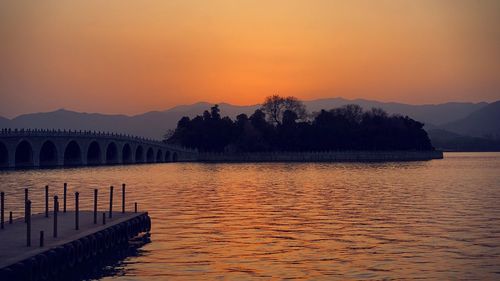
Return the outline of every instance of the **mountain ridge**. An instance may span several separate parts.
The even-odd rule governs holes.
[[[470,114],[464,118],[448,123],[441,127],[444,129],[464,135],[476,137],[484,137],[496,139],[500,139],[500,101],[496,101]]]
[[[96,130],[130,134],[159,139],[169,129],[175,128],[178,120],[184,116],[194,117],[201,114],[215,103],[203,101],[187,105],[178,105],[165,110],[150,111],[134,115],[79,112],[63,109],[59,109],[54,111],[23,114],[12,119],[0,118],[0,127],[21,128],[30,128]],[[439,104],[414,105],[395,102],[385,102],[363,99],[346,99],[339,97],[304,101],[308,111],[313,112],[323,109],[329,109],[353,103],[358,104],[364,108],[379,107],[391,114],[407,115],[421,122],[425,123],[427,128],[438,128],[442,125],[466,118],[470,114],[490,105],[485,102],[474,103],[456,102],[450,102]],[[242,113],[249,115],[261,105],[234,105],[220,101],[221,115],[233,118]]]

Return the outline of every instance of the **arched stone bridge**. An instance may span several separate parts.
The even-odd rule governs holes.
[[[197,161],[197,151],[167,144],[162,142],[144,138],[111,133],[84,131],[49,130],[3,129],[0,132],[0,168],[13,168],[75,166],[108,165],[146,163],[157,163],[183,161]]]

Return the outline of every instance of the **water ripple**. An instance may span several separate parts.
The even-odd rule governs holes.
[[[444,160],[397,163],[312,163],[206,164],[186,163],[29,171],[0,171],[1,189],[7,193],[7,210],[14,210],[16,218],[22,215],[23,187],[30,187],[35,212],[43,211],[43,186],[50,184],[52,193],[62,193],[62,182],[68,182],[70,193],[80,190],[81,208],[92,208],[92,188],[100,188],[102,198],[106,198],[109,185],[120,186],[123,181],[127,184],[129,202],[137,201],[140,209],[149,211],[153,221],[152,243],[146,244],[136,255],[126,259],[104,279],[146,280],[403,280],[433,279],[438,280],[498,280],[500,275],[500,166],[500,154],[446,154]],[[99,207],[104,210],[107,206],[103,199]],[[120,209],[120,201],[116,199],[116,209]],[[68,200],[70,209],[74,201]]]

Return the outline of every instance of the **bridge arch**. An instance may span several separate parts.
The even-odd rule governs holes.
[[[118,150],[116,145],[114,142],[110,142],[107,146],[106,151],[106,164],[117,164],[118,162]]]
[[[144,154],[143,147],[140,145],[138,145],[135,152],[135,162],[138,163],[143,163],[144,161]]]
[[[164,162],[162,150],[160,149],[158,149],[156,156],[156,161],[154,162],[160,163]]]
[[[9,155],[8,150],[6,146],[3,142],[0,142],[0,167],[5,168],[3,167],[8,167],[9,159]]]
[[[126,142],[123,146],[122,151],[122,163],[127,164],[129,164],[133,162],[132,155],[132,153],[130,145],[127,143]]]
[[[150,146],[147,151],[146,158],[146,162],[149,163],[153,163],[155,162],[154,153],[153,149]]]
[[[75,140],[71,140],[66,146],[64,153],[64,165],[67,166],[73,166],[82,165],[82,155],[80,146]]]
[[[15,167],[30,167],[34,166],[32,145],[26,140],[21,140],[16,147],[15,156]]]
[[[90,144],[87,151],[87,165],[98,165],[102,164],[102,157],[101,148],[98,142],[94,140]]]
[[[40,149],[39,156],[39,163],[40,167],[44,167],[57,166],[58,164],[58,154],[56,146],[52,141],[48,140],[43,143],[43,144]]]
[[[71,166],[92,165],[142,163],[148,162],[155,163],[196,160],[197,151],[184,148],[163,142],[134,136],[109,133],[87,131],[61,130],[19,129],[0,131],[0,168],[17,167],[23,167]]]

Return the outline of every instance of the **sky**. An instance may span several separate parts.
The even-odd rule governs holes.
[[[295,96],[304,100],[333,97],[360,98],[418,104],[454,101],[494,101],[500,99],[500,1],[422,0],[367,1],[301,0],[252,0],[205,0],[135,1],[127,0],[43,1],[1,0],[0,5],[0,115],[9,118],[25,113],[66,109],[88,112],[134,114],[202,101],[225,102],[242,105],[260,103],[267,96],[274,94]]]

